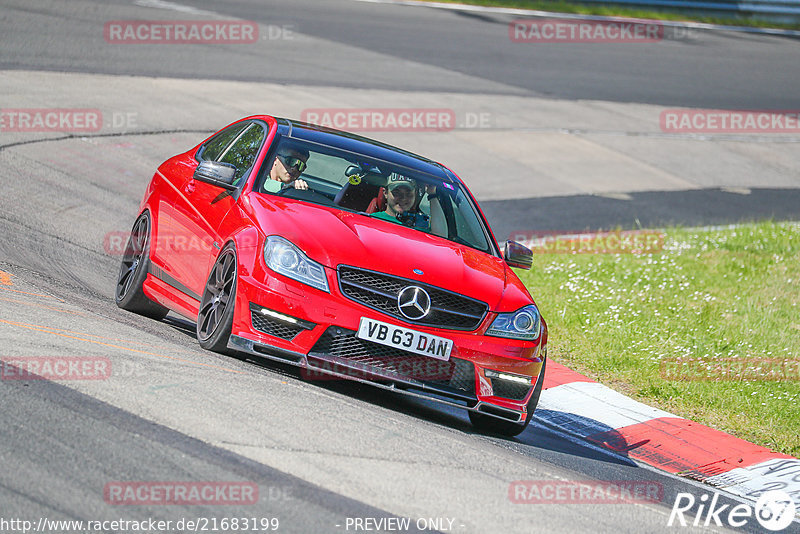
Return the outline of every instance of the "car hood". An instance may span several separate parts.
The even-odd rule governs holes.
[[[252,195],[249,204],[255,221],[266,235],[280,235],[298,246],[312,259],[330,268],[343,264],[381,272],[429,284],[482,300],[495,310],[505,294],[513,301],[523,300],[531,303],[530,297],[502,259],[435,236],[360,214],[299,201],[261,195]]]

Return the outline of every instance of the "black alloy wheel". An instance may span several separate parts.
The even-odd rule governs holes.
[[[145,211],[139,217],[134,224],[127,242],[121,263],[115,291],[115,301],[118,307],[136,313],[160,320],[168,314],[168,309],[152,301],[144,294],[142,286],[148,274],[150,262],[149,258],[150,246],[151,226],[149,213]]]
[[[202,298],[197,321],[197,339],[203,348],[217,352],[227,352],[227,345],[231,332],[235,303],[237,275],[237,265],[236,252],[233,245],[229,244],[222,250],[210,272]]]

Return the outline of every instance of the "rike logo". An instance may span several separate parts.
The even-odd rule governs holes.
[[[785,492],[778,490],[764,492],[756,502],[754,508],[747,504],[738,504],[732,507],[727,504],[718,504],[719,494],[715,492],[708,505],[709,497],[707,493],[700,496],[696,515],[691,523],[692,526],[710,526],[712,522],[717,526],[723,527],[723,517],[730,527],[742,527],[748,524],[748,519],[754,517],[762,527],[770,531],[779,531],[788,527],[793,520],[796,512],[796,507],[791,497]],[[678,493],[666,526],[673,526],[677,519],[677,525],[684,527],[689,525],[684,515],[696,505],[695,497],[689,493]]]

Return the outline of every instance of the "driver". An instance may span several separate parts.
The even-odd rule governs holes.
[[[265,192],[276,193],[280,191],[286,186],[304,190],[308,189],[308,185],[306,181],[298,178],[307,167],[307,162],[310,155],[306,149],[293,144],[282,143],[279,148],[268,177],[264,184],[263,188]]]
[[[436,192],[436,187],[432,185],[426,185],[426,191],[430,200],[431,214],[430,218],[418,209],[418,186],[416,180],[393,172],[386,185],[386,207],[385,211],[373,213],[372,216],[418,229],[427,232],[432,232],[438,235],[443,235],[439,227],[444,226],[438,222],[443,220],[442,211]],[[431,218],[434,220],[431,226]]]

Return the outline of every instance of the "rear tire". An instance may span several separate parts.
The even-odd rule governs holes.
[[[170,310],[152,301],[144,294],[142,286],[148,274],[150,263],[150,244],[152,232],[149,212],[145,211],[139,216],[134,224],[126,246],[117,280],[115,295],[115,300],[117,307],[155,319],[162,320]]]
[[[235,305],[237,278],[237,260],[235,247],[231,242],[222,250],[210,272],[202,298],[197,321],[197,338],[200,345],[205,349],[221,353],[228,353],[227,344],[232,331],[232,327]]]
[[[546,358],[543,362],[539,377],[533,393],[527,405],[527,415],[523,423],[515,423],[477,412],[468,411],[469,418],[473,426],[482,432],[491,433],[511,437],[517,436],[526,429],[531,420],[538,403],[542,390],[546,365]]]

